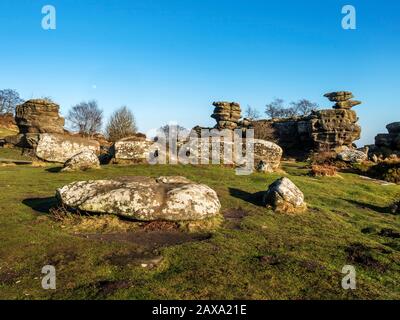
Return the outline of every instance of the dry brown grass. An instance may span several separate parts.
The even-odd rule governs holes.
[[[335,176],[337,173],[337,169],[335,166],[329,165],[323,164],[325,165],[312,165],[310,174],[313,176]]]

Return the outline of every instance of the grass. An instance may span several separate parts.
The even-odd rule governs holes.
[[[283,174],[253,174],[249,176],[236,176],[233,169],[214,166],[105,166],[100,170],[72,173],[58,173],[55,167],[35,168],[30,166],[0,167],[0,299],[290,299],[400,299],[400,239],[382,236],[381,230],[387,228],[400,233],[400,217],[389,214],[386,208],[399,196],[400,188],[396,185],[381,185],[372,181],[366,181],[353,174],[341,174],[336,177],[310,177],[303,164],[285,163],[283,167],[289,177],[304,193],[309,208],[306,213],[297,215],[277,214],[259,205],[254,196]],[[212,234],[185,236],[171,240],[164,237],[177,237],[177,231],[143,231],[141,225],[108,217],[89,218],[96,222],[93,226],[84,218],[84,227],[80,228],[74,218],[54,219],[50,213],[55,205],[54,195],[55,189],[75,180],[108,179],[126,175],[181,175],[200,183],[204,183],[217,190],[226,219]],[[57,289],[48,291],[41,288],[42,267],[49,264],[55,266],[57,271]],[[355,265],[357,274],[357,290],[343,290],[341,285],[343,265]],[[160,256],[162,260],[153,265],[152,261]]]

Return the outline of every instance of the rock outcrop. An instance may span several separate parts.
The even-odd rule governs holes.
[[[300,190],[292,181],[285,177],[282,178],[277,180],[269,186],[267,191],[264,196],[263,202],[267,207],[271,207],[274,211],[282,213],[298,213],[306,211],[307,206],[304,200],[304,195]]]
[[[146,177],[124,177],[113,180],[81,181],[69,184],[57,190],[56,196],[62,204],[69,208],[92,213],[101,213],[118,215],[144,221],[166,220],[171,221],[201,220],[215,216],[219,213],[221,206],[216,192],[208,186],[192,182],[182,177],[161,177],[157,179]]]
[[[289,155],[306,154],[310,152],[331,151],[337,150],[344,146],[352,148],[354,142],[360,138],[361,128],[357,123],[358,119],[356,112],[350,109],[349,105],[345,107],[341,102],[347,102],[353,95],[348,92],[340,92],[327,94],[330,100],[338,102],[333,109],[320,110],[312,112],[310,116],[297,117],[285,119],[258,120],[252,122],[249,128],[253,128],[255,138],[273,141],[283,148],[285,154]],[[354,102],[350,103],[354,105],[359,104]]]
[[[75,171],[91,169],[96,169],[100,168],[100,162],[98,157],[93,151],[89,150],[85,150],[73,156],[73,157],[66,161],[62,170],[63,171]]]
[[[55,133],[64,134],[64,119],[59,116],[59,105],[43,99],[32,99],[16,107],[15,121],[20,133],[24,134],[27,133]]]
[[[36,143],[35,152],[36,156],[40,159],[48,162],[63,163],[63,164],[74,156],[84,151],[91,151],[95,153],[95,154],[99,154],[100,150],[100,144],[96,141],[83,138],[66,135],[56,134],[50,134],[47,133],[43,134],[38,134]]]
[[[380,158],[395,157],[400,157],[400,122],[393,122],[386,126],[388,133],[386,134],[378,134],[375,138],[375,145],[370,146],[370,156],[376,155]]]
[[[241,109],[239,104],[234,102],[214,102],[213,105],[215,107],[214,112],[210,117],[214,118],[217,122],[216,128],[221,130],[224,129],[228,129],[232,130],[238,127],[239,122],[241,117]]]
[[[144,163],[148,160],[153,142],[146,139],[146,137],[138,136],[133,136],[131,137],[123,138],[115,143],[111,150],[115,163]]]

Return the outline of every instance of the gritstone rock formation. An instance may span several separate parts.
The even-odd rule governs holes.
[[[283,148],[286,155],[290,155],[305,152],[314,151],[337,150],[344,146],[351,148],[353,147],[353,142],[360,138],[361,128],[357,123],[358,119],[356,112],[349,108],[360,103],[359,101],[353,101],[349,100],[354,96],[349,92],[339,92],[331,93],[324,95],[332,101],[336,102],[334,109],[330,109],[315,111],[311,115],[307,116],[284,119],[260,120],[252,122],[250,127],[254,129],[255,138],[274,141]]]
[[[214,118],[217,122],[216,128],[221,130],[222,129],[234,129],[238,127],[238,124],[241,117],[241,109],[239,104],[234,102],[214,102],[212,106],[215,106],[214,112],[210,117]]]
[[[16,107],[15,121],[19,129],[19,132],[23,134],[28,133],[57,133],[64,134],[64,119],[59,116],[59,105],[49,101],[41,99],[32,99]]]
[[[386,127],[389,133],[385,134],[378,134],[375,138],[375,145],[370,146],[370,154],[375,154],[382,158],[393,156],[400,157],[400,122],[389,123]]]

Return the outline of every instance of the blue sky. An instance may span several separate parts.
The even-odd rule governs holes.
[[[337,90],[350,90],[364,103],[356,108],[363,130],[359,145],[371,143],[378,132],[386,132],[385,124],[400,120],[400,1],[367,0],[359,1],[315,0],[293,1],[211,0],[130,0],[0,0],[1,69],[0,74],[0,88],[16,88],[25,99],[50,95],[61,107],[64,115],[71,106],[83,100],[96,99],[107,115],[123,104],[133,110],[142,133],[174,120],[190,128],[196,125],[213,126],[216,122],[209,117],[213,110],[211,103],[216,100],[238,101],[245,110],[248,104],[262,111],[266,103],[277,97],[290,101],[306,98],[319,103],[323,107],[330,108],[332,104],[322,94]],[[53,4],[57,11],[57,30],[44,31],[41,27],[42,5]],[[341,28],[342,6],[352,4],[357,10],[357,30],[345,30]]]

